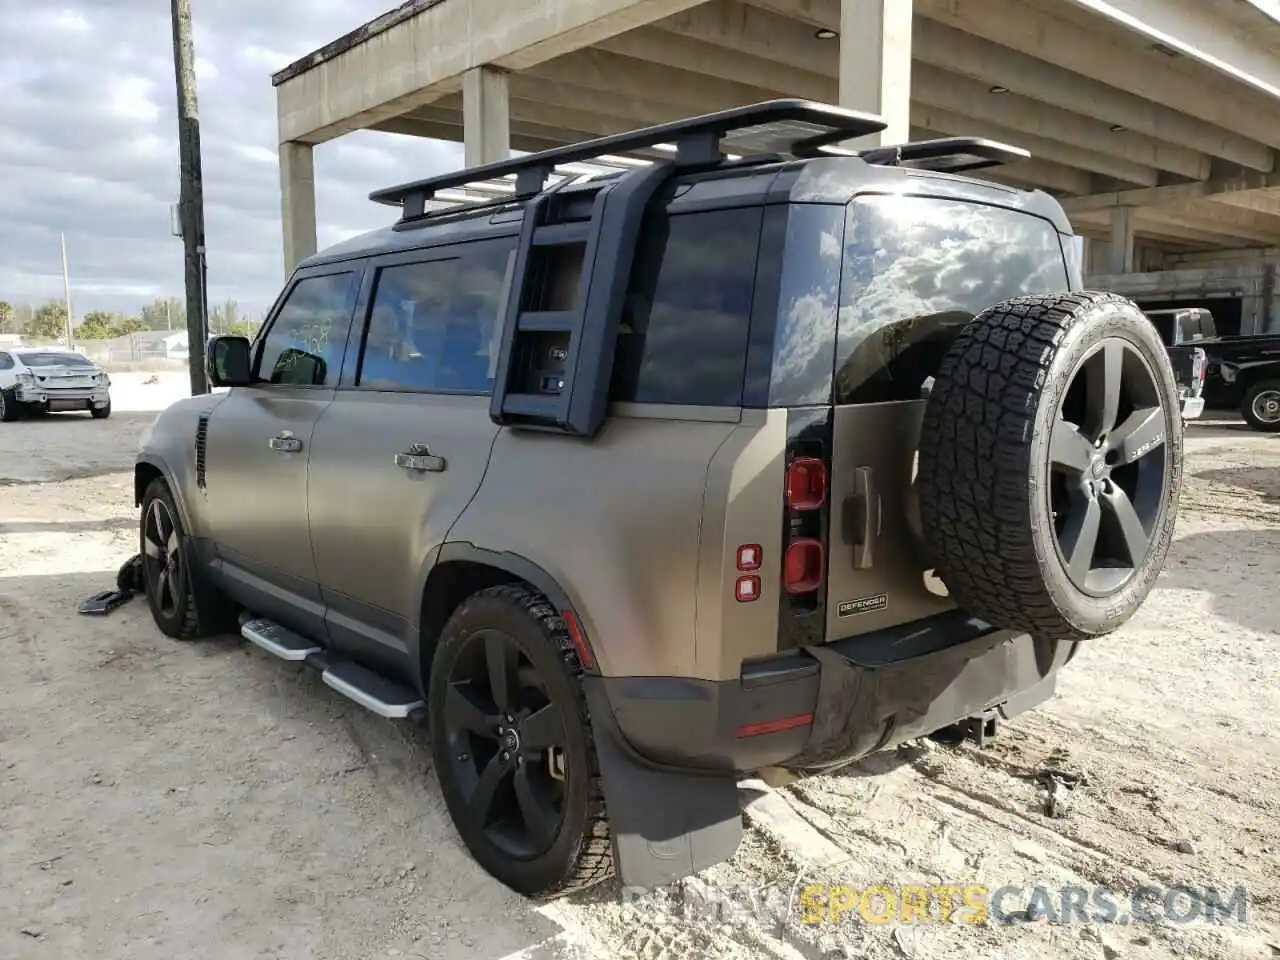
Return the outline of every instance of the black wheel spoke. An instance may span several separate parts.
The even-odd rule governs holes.
[[[488,715],[484,708],[473,700],[469,692],[461,686],[452,684],[448,688],[444,706],[447,721],[451,728],[479,735],[491,740],[496,740],[497,715]]]
[[[153,501],[151,510],[156,536],[156,540],[159,545],[167,542],[170,531],[166,529],[166,522],[165,509],[161,501],[157,499]]]
[[[1094,453],[1094,446],[1084,435],[1076,425],[1059,417],[1052,428],[1050,458],[1051,464],[1063,471],[1076,475],[1083,475],[1090,467]]]
[[[157,599],[163,609],[168,609],[172,606],[174,601],[170,579],[170,574],[169,569],[165,568],[160,570],[157,581]]]
[[[565,738],[564,725],[560,710],[553,704],[548,704],[533,713],[521,723],[521,743],[531,750],[544,750],[550,747],[563,747]]]
[[[1116,465],[1133,463],[1165,442],[1165,427],[1163,410],[1159,406],[1138,409],[1128,416],[1115,430],[1109,438],[1109,446],[1113,454],[1111,458]]]
[[[496,755],[487,764],[481,774],[471,795],[469,805],[481,826],[487,826],[490,820],[498,789],[504,778],[510,773],[510,768],[504,765]]]
[[[550,800],[544,797],[529,775],[529,768],[527,764],[515,770],[514,785],[516,798],[521,817],[536,848],[541,849],[547,847],[553,841],[559,825],[560,816]]]
[[[1059,537],[1059,542],[1073,580],[1082,582],[1091,568],[1099,537],[1101,521],[1101,512],[1097,500],[1089,499],[1083,504],[1073,508]]]
[[[1135,568],[1140,565],[1147,552],[1150,539],[1129,497],[1121,488],[1113,485],[1104,497],[1102,501],[1113,522],[1117,525],[1121,540],[1127,553],[1130,565]]]
[[[485,654],[491,693],[499,710],[503,712],[510,712],[516,700],[516,693],[518,666],[518,652],[515,646],[501,635],[491,634],[485,637]]]
[[[1116,426],[1121,395],[1125,348],[1118,340],[1107,340],[1099,352],[1086,364],[1086,402],[1090,420],[1088,428],[1093,437],[1099,437],[1112,431]]]

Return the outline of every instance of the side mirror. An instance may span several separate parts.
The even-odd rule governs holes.
[[[251,370],[251,345],[249,339],[239,336],[215,336],[208,341],[207,354],[207,375],[210,385],[214,387],[226,387],[249,386],[253,381]]]

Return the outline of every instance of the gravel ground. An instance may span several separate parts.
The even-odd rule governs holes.
[[[272,958],[730,957],[1007,958],[1251,958],[1280,956],[1280,583],[1280,441],[1227,422],[1192,427],[1179,536],[1166,573],[1146,607],[1121,633],[1087,646],[1064,675],[1056,701],[1009,724],[987,749],[916,744],[848,770],[775,789],[750,782],[747,835],[736,859],[680,886],[684,914],[652,897],[634,901],[614,886],[541,907],[512,896],[471,863],[446,817],[422,731],[376,718],[328,690],[313,673],[279,662],[233,638],[183,645],[162,638],[139,600],[98,621],[76,616],[77,601],[112,584],[117,566],[137,547],[128,465],[151,412],[181,394],[183,374],[121,374],[111,421],[71,416],[0,426],[0,763],[0,957],[142,960]],[[1248,923],[1227,925],[994,923],[871,924],[854,910],[839,923],[805,924],[792,896],[809,883],[1018,886],[1022,899],[1034,887],[1105,886],[1127,896],[1143,885],[1248,888]],[[700,896],[733,900],[713,918]],[[1053,784],[1057,816],[1047,816],[1045,783]]]

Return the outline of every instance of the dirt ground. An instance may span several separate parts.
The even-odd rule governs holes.
[[[426,733],[371,716],[325,687],[313,673],[275,660],[233,637],[182,645],[160,636],[139,600],[100,620],[77,616],[77,601],[112,584],[116,568],[137,546],[128,470],[139,434],[159,408],[182,393],[182,374],[117,376],[114,418],[100,423],[74,414],[0,427],[0,958],[378,960],[382,958],[725,957],[1011,960],[1062,958],[1251,958],[1280,956],[1280,469],[1280,440],[1225,422],[1191,428],[1179,539],[1157,591],[1129,627],[1086,647],[1064,674],[1056,701],[1009,724],[987,749],[918,744],[845,771],[777,789],[747,783],[748,830],[736,859],[680,885],[678,904],[652,895],[636,901],[615,886],[539,907],[508,893],[471,862],[450,825],[431,769]],[[840,923],[806,924],[794,896],[808,885],[981,884],[989,888],[1110,887],[1125,897],[1144,886],[1247,887],[1247,922],[1226,924],[872,923],[854,909]],[[1037,776],[1055,783],[1061,816],[1049,817]],[[737,908],[711,916],[707,896],[729,899]]]

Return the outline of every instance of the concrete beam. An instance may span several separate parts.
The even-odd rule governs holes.
[[[1280,240],[1280,217],[1268,213],[1215,202],[1211,199],[1203,199],[1153,209],[1155,213],[1190,217],[1205,223],[1224,227],[1249,229],[1267,236],[1272,240]]]
[[[1120,206],[1135,206],[1142,207],[1168,205],[1226,194],[1238,194],[1261,190],[1273,186],[1280,186],[1280,177],[1276,173],[1268,174],[1249,172],[1227,177],[1194,183],[1171,185],[1140,189],[1110,192],[1074,198],[1064,205],[1068,213],[1078,213]]]
[[[505,160],[510,156],[510,114],[508,73],[487,65],[467,71],[463,79],[465,165],[469,167]]]
[[[301,262],[317,252],[316,200],[313,147],[306,143],[287,142],[279,145],[279,160],[282,206],[284,265],[286,276]]]
[[[1099,174],[1126,183],[1151,187],[1158,183],[1158,171],[1153,167],[1146,166],[1064,142],[1032,135],[997,124],[979,121],[948,111],[918,104],[912,110],[912,125],[929,132],[931,136],[978,136],[1011,144],[1029,150],[1035,158],[1047,160]]]
[[[914,95],[919,102],[978,120],[998,124],[1046,139],[1061,141],[1197,180],[1210,176],[1211,162],[1207,155],[1128,131],[1112,131],[1108,123],[1046,105],[1016,94],[992,95],[983,83],[955,75],[926,64],[917,64],[914,76]]]
[[[697,4],[700,0],[565,0],[513,4],[508,0],[447,0],[426,9],[305,72],[282,82],[276,89],[280,141],[320,142],[359,128],[368,127],[460,89],[464,72],[486,64],[516,71],[591,45],[602,39],[669,16]]]
[[[1027,188],[1043,189],[1057,196],[1085,194],[1092,188],[1090,175],[1080,170],[1043,160],[1032,159],[996,168],[976,171],[974,176],[1004,184]]]
[[[1251,32],[1239,28],[1228,19],[1216,14],[1214,6],[1201,0],[1067,0],[1078,6],[1108,19],[1197,61],[1272,98],[1280,99],[1280,58],[1276,58],[1275,47],[1266,42],[1267,31]]]
[[[1137,133],[1192,149],[1261,171],[1270,171],[1274,165],[1274,153],[1266,145],[1154,102],[1113,87],[1091,77],[1046,62],[926,18],[917,18],[915,29],[915,52],[918,59],[953,73],[957,73],[1072,112],[1117,124]]]
[[[849,141],[846,145],[854,148],[905,142],[909,137],[912,78],[912,5],[904,0],[841,0],[838,104],[843,107],[880,116],[888,126],[881,132]]]
[[[1171,67],[1162,53],[1136,49],[1112,40],[1067,19],[1049,15],[1016,2],[992,2],[988,0],[915,0],[915,9],[918,14],[1095,79],[1109,85],[1232,130],[1273,147],[1280,147],[1280,112],[1237,111],[1226,114],[1223,91]]]
[[[1209,198],[1213,202],[1236,206],[1273,215],[1280,216],[1280,187],[1239,193],[1227,193],[1219,194]]]
[[[1237,248],[1246,242],[1239,238],[1216,232],[1145,219],[1139,211],[1135,225],[1135,239],[1183,248],[1206,248],[1219,250]],[[1074,230],[1081,235],[1109,243],[1111,224],[1105,218],[1084,220],[1084,215],[1073,215],[1071,219]],[[1086,216],[1097,218],[1099,214],[1091,214]]]
[[[1280,230],[1262,230],[1229,224],[1219,224],[1198,216],[1170,213],[1162,208],[1142,211],[1142,220],[1148,222],[1159,222],[1191,229],[1206,229],[1238,240],[1239,246],[1274,244],[1280,237]]]

